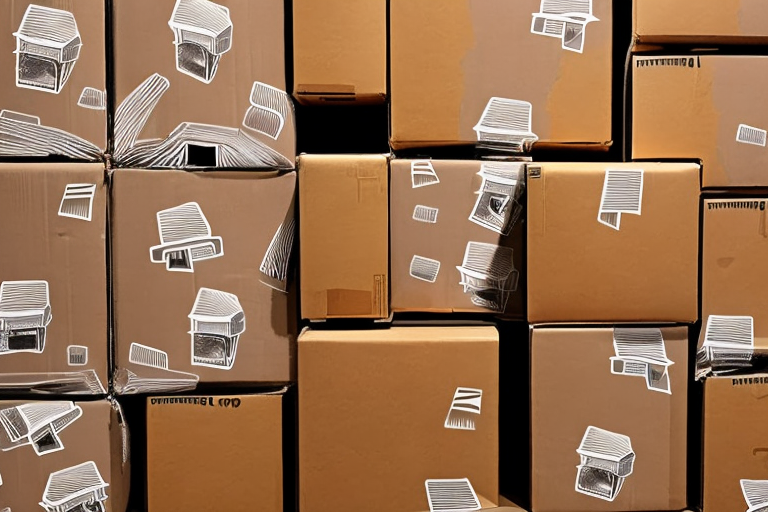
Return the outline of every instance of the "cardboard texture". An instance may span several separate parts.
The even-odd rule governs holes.
[[[392,311],[455,312],[493,312],[524,318],[524,233],[522,215],[522,199],[516,195],[524,190],[524,164],[471,161],[423,160],[391,160],[391,233]],[[423,169],[431,171],[429,185],[420,186],[418,172]],[[476,248],[488,252],[476,262],[472,257]]]
[[[302,104],[317,104],[337,102],[384,103],[387,91],[387,2],[380,0],[369,0],[350,2],[339,0],[293,0],[294,96]]]
[[[58,155],[80,160],[99,160],[107,145],[105,26],[104,2],[100,0],[14,0],[3,2],[0,8],[0,72],[0,157],[40,157]]]
[[[305,512],[335,510],[340,512],[366,510],[372,512],[398,511],[413,512],[430,510],[424,483],[429,479],[468,479],[483,506],[494,507],[498,502],[498,335],[494,327],[397,327],[385,330],[353,331],[304,331],[299,339],[299,456],[300,509]],[[454,394],[465,387],[481,391],[480,414],[474,414],[453,406],[463,401]],[[465,426],[472,422],[474,430],[446,428],[447,423],[458,424],[463,417]]]
[[[633,0],[634,12],[634,30],[636,38],[641,42],[658,43],[736,43],[747,44],[768,42],[768,13],[760,0],[677,0],[673,2],[662,0]]]
[[[614,329],[609,327],[554,327],[538,326],[532,329],[531,352],[532,510],[539,512],[565,511],[655,511],[680,510],[686,507],[686,454],[688,371],[688,332],[686,327],[660,327],[667,360],[669,394],[649,388],[643,375],[615,374]],[[621,459],[623,482],[611,500],[577,491],[580,482],[606,492],[611,488],[606,476],[616,465],[615,459],[605,460],[599,449],[586,461],[576,450],[588,447],[584,440],[590,426],[629,438],[634,459]],[[600,468],[580,481],[577,477],[581,465]],[[642,330],[659,332],[659,328],[648,326]],[[617,447],[622,444],[614,441],[605,445]]]
[[[119,393],[176,391],[195,388],[199,378],[200,383],[263,383],[286,382],[294,379],[296,329],[293,288],[290,284],[294,226],[295,172],[279,174],[251,173],[118,170],[113,174],[112,201],[112,264],[116,349],[115,389]]]
[[[82,510],[102,510],[106,512],[122,512],[126,510],[130,484],[130,460],[127,425],[116,402],[102,400],[86,402],[58,401],[35,402],[25,401],[0,401],[0,465],[2,469],[2,485],[0,489],[0,503],[10,510],[28,511],[37,510],[72,512]]]
[[[386,155],[302,155],[299,159],[300,217],[301,317],[314,320],[345,317],[370,318],[387,318],[389,314],[388,271],[389,262],[388,215],[388,168]]]
[[[768,102],[768,91],[760,85],[768,74],[768,56],[699,55],[635,55],[632,59],[632,159],[664,159],[668,158],[701,159],[703,163],[703,188],[758,186],[768,185],[768,181],[761,170],[768,164],[768,153],[765,148],[768,125],[768,114],[756,106]]]
[[[390,142],[395,149],[440,145],[477,143],[481,131],[485,142],[511,142],[510,138],[552,144],[582,143],[606,145],[611,139],[612,3],[606,0],[573,3],[575,17],[557,15],[563,12],[560,3],[549,0],[524,0],[510,3],[503,0],[462,0],[447,2],[440,0],[391,0],[390,5],[391,127]],[[483,115],[492,97],[530,103],[501,103],[492,108],[489,116]]]
[[[292,101],[286,91],[283,0],[220,0],[216,2],[192,0],[116,0],[113,7],[114,25],[114,62],[116,102],[114,159],[118,166],[172,168],[191,167],[294,168],[296,139]]]
[[[6,221],[0,224],[0,324],[0,391],[106,395],[108,386],[107,260],[106,252],[107,202],[108,193],[103,164],[76,163],[40,164],[0,163],[0,216]]]
[[[530,323],[554,322],[695,322],[698,317],[699,168],[697,164],[640,162],[636,163],[546,163],[529,165],[527,186],[528,208],[528,319]],[[638,188],[639,170],[643,176]]]
[[[147,512],[165,512],[171,510],[184,510],[190,512],[225,510],[236,512],[252,511],[255,507],[266,512],[283,512],[283,393],[228,396],[171,396],[147,398]],[[210,449],[199,449],[215,434],[221,434]]]
[[[703,503],[703,512],[740,512],[759,509],[754,507],[764,501],[750,499],[749,503],[741,485],[741,480],[765,481],[768,452],[768,433],[765,428],[768,417],[766,402],[768,395],[768,375],[751,375],[737,378],[710,378],[704,382]]]

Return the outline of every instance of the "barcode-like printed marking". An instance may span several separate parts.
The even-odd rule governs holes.
[[[742,143],[766,147],[766,138],[768,133],[764,130],[744,124],[739,124],[737,134],[736,141]]]
[[[425,484],[430,510],[432,512],[464,512],[478,510],[481,508],[479,501],[471,484],[467,478],[461,479],[434,479],[426,480]]]
[[[431,223],[436,223],[439,211],[439,209],[421,205],[417,205],[414,209],[413,215],[413,219],[420,222]]]
[[[753,318],[750,316],[734,316],[710,315],[707,320],[704,346],[711,346],[742,347],[749,350],[754,344],[753,329]]]
[[[626,213],[640,215],[641,211],[643,187],[644,171],[631,169],[606,169],[598,217],[599,222],[618,230],[620,228],[621,214]]]
[[[437,276],[439,272],[441,263],[439,261],[416,255],[414,255],[410,265],[410,275],[414,278],[432,283],[436,281]]]

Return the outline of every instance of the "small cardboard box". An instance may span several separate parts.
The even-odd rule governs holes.
[[[545,163],[529,165],[527,187],[528,209],[528,321],[532,323],[557,322],[695,322],[698,315],[699,167],[695,163]]]
[[[469,510],[498,504],[498,334],[494,327],[395,327],[384,330],[354,331],[304,331],[299,340],[299,455],[300,509],[304,512],[356,512],[362,510],[370,512],[418,512],[430,509],[428,497],[445,499],[445,509]],[[459,492],[465,500],[455,503],[453,491]]]
[[[532,510],[542,512],[682,510],[686,505],[686,490],[688,394],[688,331],[686,327],[644,327],[634,328],[533,326],[531,338]]]

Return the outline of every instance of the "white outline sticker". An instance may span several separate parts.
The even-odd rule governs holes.
[[[467,430],[475,430],[477,417],[481,414],[482,394],[482,389],[457,387],[455,391],[453,399],[444,423],[444,428],[448,429]]]
[[[107,109],[107,102],[106,91],[101,90],[91,87],[85,87],[82,91],[77,103],[81,107],[89,109],[102,111]]]
[[[84,463],[54,472],[49,475],[40,506],[48,512],[69,512],[77,510],[87,510],[95,512],[105,512],[106,508],[104,503],[107,499],[106,489],[109,485],[103,479],[94,461],[89,461]]]
[[[70,184],[66,185],[60,204],[58,215],[64,217],[68,217],[81,220],[91,221],[92,217],[92,209],[96,188],[96,184]]]
[[[577,468],[577,475],[575,485],[576,492],[611,502],[615,500],[622,488],[625,478],[632,474],[635,456],[628,436],[595,427],[590,425],[586,430],[577,451],[581,461]],[[603,480],[589,487],[588,484],[594,484],[597,479]]]
[[[765,130],[744,124],[739,124],[736,136],[736,142],[765,147],[766,145],[766,138],[768,134]]]
[[[469,512],[481,509],[481,505],[475,492],[468,478],[460,479],[429,479],[425,481],[425,486],[430,512]]]
[[[87,346],[77,345],[69,345],[67,348],[67,362],[68,366],[86,366],[88,363],[88,352],[89,350]]]
[[[671,394],[671,387],[668,370],[674,362],[667,358],[664,342],[661,330],[657,328],[624,328],[616,327],[613,331],[613,341],[615,356],[610,358],[612,374],[643,377],[649,390]]]
[[[154,263],[165,263],[168,271],[188,272],[194,273],[194,261],[201,261],[223,256],[223,241],[220,236],[212,236],[210,225],[197,202],[189,202],[181,205],[160,211],[156,215],[159,235],[161,243],[150,248],[150,260]]]
[[[0,110],[0,154],[9,156],[22,157],[46,157],[54,154],[82,160],[94,160],[101,158],[101,150],[94,144],[60,129],[42,125],[39,117],[8,110]]]
[[[275,140],[278,139],[285,125],[286,119],[291,116],[293,106],[288,95],[285,91],[261,82],[254,82],[249,100],[251,105],[247,110],[242,124],[247,128],[254,130]]]
[[[128,369],[118,370],[115,385],[119,392],[126,394],[152,392],[162,392],[181,391],[195,389],[199,380],[199,375],[169,369],[168,353],[158,349],[137,343],[131,343],[129,351],[129,362],[136,365],[155,370],[147,375],[140,376]]]
[[[768,505],[768,480],[760,480],[740,479],[740,485],[745,501],[749,507],[747,512],[755,512],[764,511]]]
[[[21,352],[38,353],[44,352],[47,327],[52,320],[49,292],[49,286],[47,281],[37,280],[35,281],[5,281],[0,284],[0,355],[17,353]]]
[[[640,216],[642,204],[644,180],[644,171],[637,169],[606,169],[599,210],[597,218],[598,222],[619,231],[622,214],[632,214]]]
[[[422,205],[416,205],[413,212],[412,219],[418,222],[428,223],[433,224],[437,223],[439,210],[440,209]]]
[[[732,369],[749,368],[754,352],[754,317],[747,316],[710,315],[707,319],[705,330],[705,337],[702,348],[715,373]]]
[[[478,174],[482,179],[480,189],[476,192],[477,198],[469,220],[474,223],[504,236],[508,235],[522,213],[522,206],[517,201],[521,194],[524,182],[522,173],[525,164],[519,163],[497,162],[484,162]]]
[[[237,347],[240,336],[246,329],[246,321],[244,311],[236,295],[221,291],[203,287],[199,289],[193,308],[188,316],[191,324],[190,330],[191,340],[191,364],[195,365],[224,370],[230,370],[234,365],[237,353]]]
[[[438,276],[441,265],[440,261],[417,255],[414,255],[411,261],[409,269],[409,275],[414,278],[425,282],[434,283]]]
[[[538,136],[532,131],[532,103],[525,101],[492,96],[488,102],[478,122],[473,128],[477,135],[477,140],[482,143],[509,145],[515,150],[523,151],[538,140]]]
[[[441,183],[432,163],[430,160],[413,160],[411,163],[411,174],[412,188],[418,188],[437,184]]]
[[[540,11],[532,14],[533,18],[531,26],[531,33],[561,39],[562,43],[562,49],[582,53],[587,25],[591,22],[600,21],[592,13],[592,0],[541,0]]]
[[[5,434],[0,445],[1,451],[8,451],[31,444],[35,453],[40,456],[59,451],[65,448],[58,434],[82,416],[83,412],[81,408],[70,401],[56,401],[54,402],[34,402],[0,410],[0,424]]]
[[[286,222],[281,223],[271,241],[259,267],[260,271],[266,279],[260,279],[261,283],[269,287],[282,292],[287,292],[287,283],[290,266],[290,260],[293,250],[295,239],[295,219],[291,218]],[[282,287],[276,287],[269,281],[281,283]]]
[[[460,283],[464,292],[471,294],[471,301],[475,306],[498,312],[504,312],[511,293],[517,290],[519,273],[514,267],[513,258],[513,249],[488,243],[469,241],[466,247],[462,265],[456,267],[460,274]]]

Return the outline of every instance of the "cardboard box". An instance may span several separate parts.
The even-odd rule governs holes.
[[[284,437],[284,408],[290,407],[283,390],[279,392],[230,396],[168,396],[147,398],[147,512],[178,510],[193,512],[220,510],[236,512],[252,511],[255,507],[264,512],[284,512],[284,483],[292,479],[284,477],[285,465],[291,472],[294,468],[290,460],[284,460],[284,444],[295,442],[292,436]],[[286,494],[294,494],[288,488]]]
[[[671,2],[660,0],[633,0],[634,10],[634,33],[639,42],[660,43],[730,43],[749,44],[764,43],[768,41],[768,14],[761,3],[753,0],[678,0]]]
[[[441,0],[391,0],[390,5],[391,129],[390,142],[395,149],[456,144],[483,144],[519,147],[538,141],[540,145],[580,143],[603,146],[611,141],[612,5],[609,0],[564,3],[551,0],[460,0],[448,2]],[[574,16],[560,14],[566,3],[573,8]]]
[[[695,164],[638,162],[633,163],[546,163],[529,165],[527,189],[528,205],[528,319],[530,323],[556,322],[696,322],[698,314],[699,167]]]
[[[680,510],[686,507],[686,470],[688,399],[688,331],[686,327],[654,327],[649,325],[637,328],[533,326],[531,338],[532,511],[540,512],[561,511],[655,511]]]
[[[709,378],[704,382],[703,512],[742,512],[747,509],[758,510],[765,504],[765,488],[768,484],[766,474],[766,464],[768,437],[765,426],[768,421],[768,410],[765,406],[765,398],[768,394],[768,375],[751,375],[737,378]]]
[[[391,165],[391,233],[392,311],[461,312],[495,312],[524,318],[524,259],[523,199],[525,163],[433,160],[392,160]]]
[[[0,325],[0,391],[105,395],[108,389],[108,343],[106,231],[107,227],[107,186],[103,164],[91,163],[48,163],[44,164],[0,163],[0,217],[6,220],[0,224]]]
[[[632,159],[701,159],[703,163],[703,188],[758,186],[768,185],[768,181],[761,170],[768,164],[768,152],[765,147],[768,124],[768,114],[755,106],[768,103],[768,90],[761,85],[768,74],[768,56],[705,55],[635,55],[632,59],[633,88],[632,111]]]
[[[387,318],[389,314],[388,271],[389,262],[388,215],[388,168],[386,155],[303,155],[299,158],[300,216],[301,314],[303,318],[315,320],[346,317],[369,318]]]
[[[396,327],[384,330],[354,331],[304,331],[299,338],[299,454],[300,508],[303,512],[329,511],[412,512],[430,510],[426,488],[447,499],[445,509],[468,509],[479,506],[467,489],[467,479],[482,506],[498,505],[498,334],[493,327]],[[451,490],[463,491],[468,500],[456,505],[451,498]],[[457,480],[453,482],[433,482],[445,479]]]
[[[102,400],[86,402],[58,401],[33,402],[25,401],[0,401],[0,466],[2,470],[2,485],[0,489],[0,503],[8,510],[28,511],[37,510],[71,512],[86,510],[109,512],[122,512],[126,510],[130,485],[130,454],[128,429],[120,407],[115,401]]]
[[[284,4],[282,0],[162,0],[116,0],[113,7],[115,95],[114,132],[114,158],[118,166],[148,168],[224,167],[289,169],[294,167],[296,139],[292,101],[285,91]]]
[[[19,0],[4,2],[0,10],[0,31],[4,36],[0,45],[0,157],[40,157],[58,155],[80,160],[100,160],[107,146],[106,52],[104,2],[100,0]]]
[[[384,103],[387,91],[387,2],[380,0],[370,0],[351,2],[340,0],[293,0],[294,97],[302,104],[309,104],[333,102]]]
[[[114,386],[117,393],[164,392],[194,389],[198,383],[285,383],[294,379],[296,319],[294,290],[290,284],[295,223],[294,218],[295,172],[280,174],[261,173],[118,170],[113,175],[112,200],[112,266],[116,348]]]

